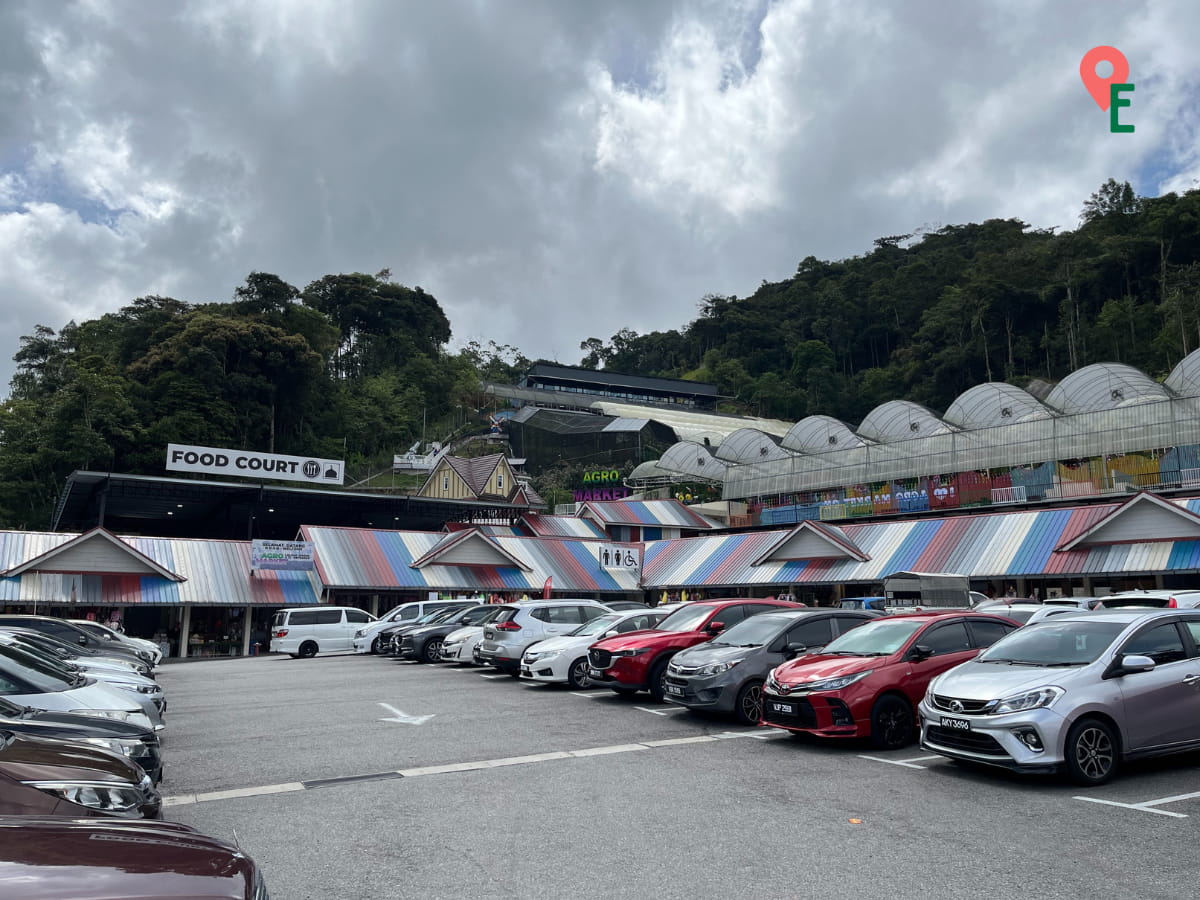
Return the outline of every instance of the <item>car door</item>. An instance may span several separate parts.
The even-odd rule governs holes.
[[[574,630],[585,621],[581,607],[574,605],[566,605],[549,607],[543,610],[546,614],[544,622],[544,632],[546,636],[555,636],[562,635]]]
[[[1150,657],[1157,664],[1152,671],[1126,674],[1113,679],[1120,685],[1125,713],[1124,741],[1128,749],[1138,751],[1185,742],[1195,736],[1200,718],[1200,665],[1194,655],[1194,641],[1185,646],[1184,635],[1177,624],[1173,621],[1149,625],[1137,632],[1122,645],[1117,655],[1141,655]]]
[[[979,648],[973,647],[964,622],[960,619],[949,622],[939,622],[927,627],[915,637],[905,655],[899,685],[905,692],[914,706],[921,700],[932,678],[970,659],[979,652]],[[923,659],[916,659],[913,651],[919,646],[931,651],[929,656]]]
[[[339,608],[333,609],[316,609],[315,614],[313,637],[321,652],[335,652],[350,648],[346,641],[343,610]]]
[[[830,616],[810,617],[806,616],[787,630],[784,634],[782,644],[773,641],[769,651],[775,651],[776,647],[780,647],[781,657],[777,662],[772,655],[772,665],[777,664],[785,659],[792,658],[800,653],[811,652],[823,647],[833,639],[833,622]]]
[[[345,649],[352,649],[354,634],[361,629],[374,620],[365,611],[354,609],[346,609],[343,627],[344,629]]]

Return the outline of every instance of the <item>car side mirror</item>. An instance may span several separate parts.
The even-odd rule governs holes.
[[[798,656],[810,649],[806,645],[798,643],[793,644],[788,644],[784,649],[785,656],[790,659]]]
[[[913,646],[909,654],[909,659],[917,662],[925,660],[933,655],[933,650],[927,646],[918,644]]]
[[[714,621],[709,623],[706,630],[710,633],[716,634],[724,630],[725,624],[720,621]]]
[[[1156,663],[1151,657],[1138,654],[1128,654],[1115,657],[1105,671],[1103,678],[1119,677],[1125,675],[1150,671],[1156,667]]]

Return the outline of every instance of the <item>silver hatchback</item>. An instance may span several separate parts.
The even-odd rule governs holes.
[[[976,657],[933,680],[920,707],[922,748],[948,757],[1028,772],[1065,771],[1077,784],[1098,785],[1111,779],[1122,760],[1200,749],[1200,610],[1164,610],[1160,611],[1101,611],[1058,617],[1014,631]]]

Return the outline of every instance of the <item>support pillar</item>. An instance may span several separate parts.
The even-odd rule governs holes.
[[[243,613],[243,628],[241,654],[244,657],[249,655],[253,609],[251,606],[245,606]]]
[[[190,635],[191,606],[183,606],[183,613],[179,632],[180,636],[179,640],[178,657],[182,659],[187,657],[188,653],[188,643]]]
[[[369,611],[372,616],[378,618],[379,614],[379,594],[372,594],[370,600],[370,607]]]

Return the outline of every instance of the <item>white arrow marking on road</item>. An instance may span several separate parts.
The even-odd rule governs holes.
[[[434,714],[415,716],[410,716],[390,705],[385,703],[378,704],[393,714],[393,717],[381,718],[380,721],[394,722],[402,724],[406,724],[419,725],[433,718]]]

